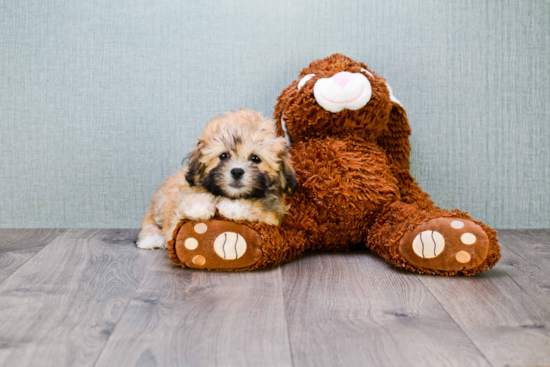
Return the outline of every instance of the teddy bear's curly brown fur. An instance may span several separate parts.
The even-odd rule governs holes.
[[[292,83],[282,92],[275,107],[275,115],[279,134],[285,134],[284,127],[292,143],[291,153],[300,185],[294,196],[288,198],[291,207],[280,228],[263,224],[240,222],[234,223],[218,218],[205,222],[208,228],[205,234],[194,233],[195,222],[182,221],[168,245],[169,253],[174,263],[186,267],[222,270],[253,270],[267,267],[292,259],[307,250],[343,250],[367,248],[378,254],[391,264],[418,273],[453,275],[457,274],[470,275],[492,268],[501,257],[495,231],[482,223],[471,218],[464,212],[442,210],[435,205],[416,183],[409,170],[410,130],[405,110],[394,96],[383,78],[368,69],[366,65],[339,54],[335,54],[325,59],[314,61],[300,73],[300,79],[308,76],[298,89],[300,80]],[[372,92],[367,104],[359,107],[350,102],[348,108],[338,111],[346,101],[324,101],[323,89],[316,87],[318,80],[345,88],[347,80],[356,79],[370,86]],[[247,249],[244,257],[236,259],[222,259],[215,240],[225,233],[233,233],[236,242],[245,240]],[[200,246],[193,250],[186,249],[184,243],[189,236],[198,239]]]

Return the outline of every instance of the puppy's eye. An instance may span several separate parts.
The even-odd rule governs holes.
[[[252,155],[250,158],[250,160],[254,163],[260,163],[261,161],[261,159],[256,155]]]
[[[226,160],[230,158],[228,157],[230,157],[228,153],[222,153],[219,157],[220,160]]]
[[[305,76],[300,80],[300,81],[297,88],[298,88],[299,91],[309,80],[315,76],[315,74],[309,74]]]

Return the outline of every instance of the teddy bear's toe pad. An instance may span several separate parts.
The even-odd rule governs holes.
[[[489,245],[488,236],[480,226],[469,220],[454,218],[437,218],[424,223],[405,235],[401,240],[399,248],[401,255],[412,265],[426,269],[444,271],[457,271],[475,268],[481,264],[487,257]]]
[[[203,222],[192,221],[183,225],[178,233],[176,241],[176,253],[181,262],[190,268],[207,269],[228,270],[244,268],[255,264],[261,257],[260,241],[261,237],[256,231],[246,226],[231,222],[219,220],[210,220]]]

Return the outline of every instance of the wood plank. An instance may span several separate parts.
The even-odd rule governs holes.
[[[2,305],[0,316],[0,366],[88,366],[94,363],[144,275],[149,264],[154,259],[155,253],[136,249],[133,242],[137,236],[137,230],[67,230],[23,265],[17,272],[0,284],[0,298]]]
[[[33,256],[62,233],[64,229],[0,229],[0,283],[18,269]]]
[[[280,269],[240,273],[198,271],[174,267],[165,254],[158,253],[153,265],[122,318],[98,361],[97,366],[125,366],[129,365],[174,366],[290,366],[291,362],[282,294]]]
[[[284,295],[293,360],[298,366],[352,366],[357,365],[382,366],[487,366],[489,363],[420,281],[421,276],[404,272],[389,265],[379,258],[367,252],[349,253],[320,253],[307,255],[295,262],[282,266]]]
[[[523,232],[499,231],[502,255],[501,260],[494,269],[470,278],[462,277],[442,279],[435,277],[421,277],[424,283],[492,364],[497,365],[530,366],[550,365],[550,274],[549,269],[550,249],[548,232]]]
[[[499,230],[498,234],[501,245],[505,246],[521,257],[529,261],[538,268],[550,269],[550,229],[530,229],[526,230]],[[547,281],[549,280],[547,276]]]

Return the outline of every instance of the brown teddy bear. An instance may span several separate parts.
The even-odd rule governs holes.
[[[231,222],[219,217],[202,223],[183,220],[178,226],[167,248],[174,263],[186,267],[221,270],[252,270],[268,267],[294,258],[307,250],[344,250],[368,248],[395,266],[419,273],[450,275],[471,275],[492,268],[501,257],[495,230],[457,210],[449,211],[436,207],[411,176],[409,168],[409,136],[411,132],[405,111],[384,79],[368,69],[366,65],[338,53],[325,59],[314,61],[301,72],[299,80],[291,83],[279,96],[275,111],[278,133],[286,135],[292,145],[291,151],[299,185],[294,195],[288,198],[290,209],[281,226],[243,222]],[[187,248],[184,242],[190,238],[200,245]]]

